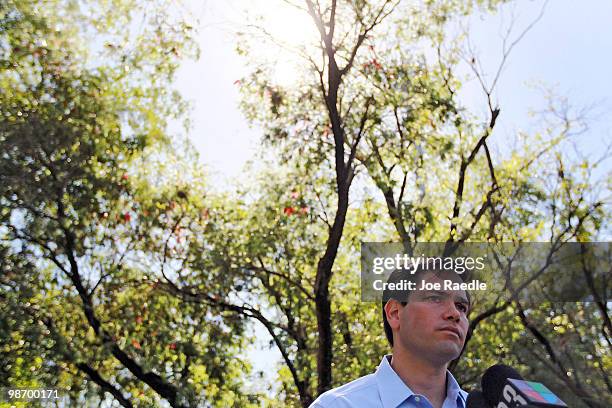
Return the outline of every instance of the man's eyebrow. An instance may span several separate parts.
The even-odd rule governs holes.
[[[466,297],[459,295],[455,298],[462,303],[464,303],[468,305],[470,304],[469,300]]]
[[[431,294],[441,296],[449,297],[451,296],[451,292],[447,291],[436,290],[434,289],[431,289],[427,290],[423,290],[422,293],[429,294]]]
[[[451,292],[432,289],[430,290],[426,290],[420,291],[426,295],[430,294],[434,294],[434,295],[450,297],[451,296]],[[456,295],[455,299],[463,303],[469,304],[470,303],[467,298],[467,297],[460,295]]]
[[[427,289],[429,290],[421,290],[422,293],[427,294],[433,294],[441,296],[448,296],[448,293],[444,291],[437,290],[431,289]]]

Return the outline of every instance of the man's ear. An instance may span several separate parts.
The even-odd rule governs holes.
[[[399,328],[400,322],[400,318],[399,313],[402,307],[399,301],[391,299],[385,304],[384,309],[387,320],[391,329],[396,330]]]

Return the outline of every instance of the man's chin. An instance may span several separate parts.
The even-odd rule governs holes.
[[[437,354],[440,358],[447,362],[449,362],[459,357],[461,353],[462,348],[457,344],[453,343],[454,344],[440,344]]]

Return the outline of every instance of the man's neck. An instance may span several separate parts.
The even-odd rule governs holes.
[[[405,350],[394,350],[391,365],[394,370],[402,380],[415,394],[419,394],[426,397],[434,408],[442,407],[446,394],[446,381],[447,363],[441,365],[424,360],[412,355]]]

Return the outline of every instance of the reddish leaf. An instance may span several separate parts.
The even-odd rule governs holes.
[[[139,349],[141,349],[141,345],[140,344],[137,340],[133,339],[131,340],[131,344],[132,344],[134,348]]]

